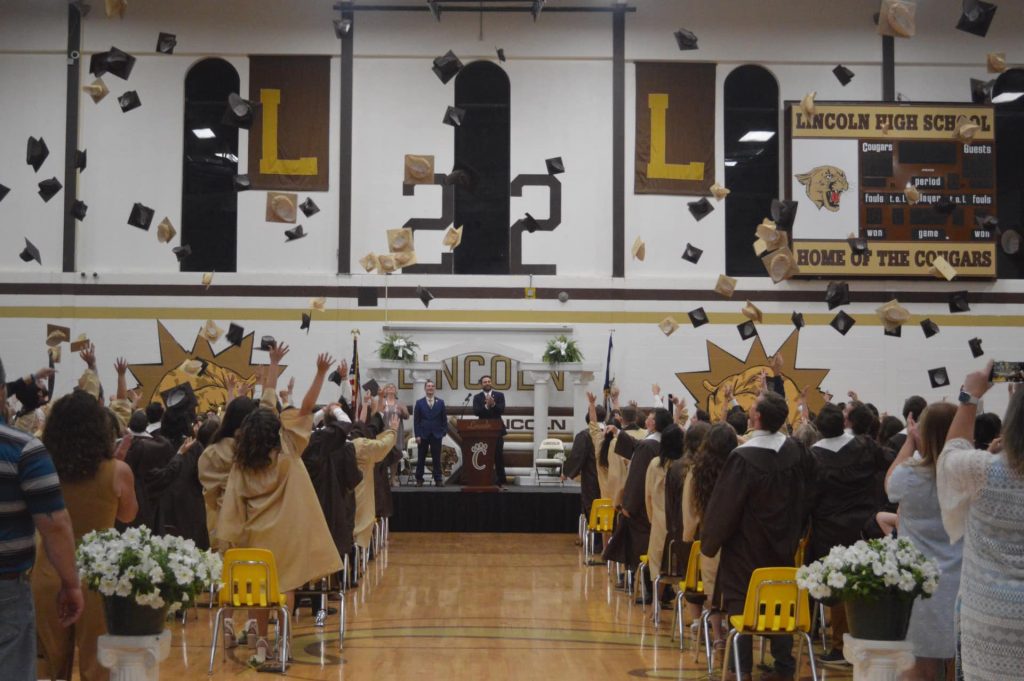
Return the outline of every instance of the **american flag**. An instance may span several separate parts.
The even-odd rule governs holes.
[[[351,393],[353,397],[353,420],[358,419],[362,400],[361,385],[359,373],[358,344],[358,331],[353,331],[353,351],[349,376],[351,388]]]

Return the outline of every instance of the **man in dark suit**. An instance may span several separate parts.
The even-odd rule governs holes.
[[[432,468],[435,485],[440,485],[442,481],[441,462],[442,441],[447,431],[447,418],[445,404],[441,399],[435,397],[435,383],[429,380],[425,384],[425,397],[421,398],[415,403],[413,412],[414,432],[418,447],[418,458],[415,476],[417,485],[422,487],[426,455],[429,448],[432,458]]]
[[[498,419],[502,424],[501,432],[497,440],[495,455],[495,470],[497,485],[503,485],[508,484],[503,459],[503,437],[508,431],[501,420],[505,407],[505,399],[503,393],[493,390],[491,377],[485,374],[480,381],[482,391],[473,397],[473,410],[478,419]]]

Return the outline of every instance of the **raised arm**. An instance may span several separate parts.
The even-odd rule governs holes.
[[[884,486],[887,494],[889,489],[889,481],[893,473],[899,465],[911,458],[919,446],[918,439],[917,425],[912,413],[907,415],[907,436],[897,456],[890,465],[886,473]]]
[[[127,391],[126,374],[128,366],[128,363],[123,357],[118,357],[115,363],[115,368],[117,375],[117,389],[115,399],[122,400],[127,398]]]
[[[592,424],[597,422],[596,403],[596,395],[593,393],[588,391],[586,395],[588,402],[588,422]]]
[[[961,438],[973,443],[974,439],[974,427],[978,409],[976,404],[968,403],[959,404],[946,438],[947,443],[953,439]],[[980,400],[992,385],[989,380],[994,362],[990,360],[982,371],[974,372],[968,375],[965,379],[963,389],[976,400]]]
[[[275,343],[269,350],[270,365],[262,370],[262,381],[261,385],[263,395],[268,392],[276,397],[276,388],[278,377],[280,373],[280,364],[281,360],[290,350],[289,346],[283,343]]]
[[[318,355],[316,365],[316,374],[313,381],[304,397],[299,410],[299,415],[304,415],[311,414],[315,405],[322,388],[324,380],[330,368],[335,362],[334,358],[327,353],[322,353]]]

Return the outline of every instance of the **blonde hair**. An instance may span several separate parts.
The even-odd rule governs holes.
[[[921,457],[921,464],[934,468],[939,455],[943,449],[949,429],[957,408],[952,403],[944,402],[936,402],[927,406],[922,413],[918,429],[919,452]]]

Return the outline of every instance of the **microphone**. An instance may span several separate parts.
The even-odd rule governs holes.
[[[465,411],[468,406],[470,401],[472,398],[472,392],[471,392],[469,393],[468,393],[463,403],[462,404],[462,413],[465,414]]]

